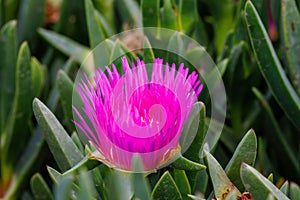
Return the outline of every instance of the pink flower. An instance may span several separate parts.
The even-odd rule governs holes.
[[[278,34],[277,30],[273,17],[272,9],[271,0],[267,0],[268,10],[268,17],[269,25],[268,30],[269,36],[272,42],[276,41],[278,38]]]
[[[175,63],[170,66],[167,62],[164,67],[162,59],[155,59],[152,69],[152,75],[151,80],[149,80],[144,62],[138,59],[136,64],[132,61],[131,69],[126,58],[122,57],[122,64],[124,74],[122,75],[117,71],[116,66],[112,63],[112,70],[106,66],[107,75],[100,69],[96,70],[92,81],[85,75],[81,81],[77,88],[83,104],[82,108],[73,107],[76,118],[74,122],[78,130],[83,132],[96,148],[100,155],[98,159],[111,167],[115,167],[124,170],[132,171],[131,162],[134,154],[139,154],[143,163],[144,169],[147,171],[156,169],[168,163],[174,158],[174,154],[180,153],[180,146],[179,141],[181,132],[184,124],[203,86],[198,79],[198,75],[195,71],[188,75],[188,69],[184,69],[183,62],[176,73]]]

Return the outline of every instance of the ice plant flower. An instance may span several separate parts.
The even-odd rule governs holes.
[[[131,69],[125,56],[122,59],[123,74],[117,71],[116,67],[113,63],[111,68],[106,67],[106,74],[100,68],[96,69],[93,78],[84,75],[77,87],[83,106],[79,107],[73,104],[74,116],[74,122],[78,130],[84,133],[96,148],[100,156],[97,158],[109,166],[128,171],[132,170],[131,165],[132,159],[134,154],[138,154],[141,158],[145,171],[153,170],[162,166],[169,162],[177,151],[180,153],[180,146],[179,141],[181,132],[185,122],[203,86],[200,81],[196,72],[189,74],[183,63],[181,63],[177,72],[175,64],[169,65],[167,62],[164,66],[162,59],[157,58],[151,67],[152,71],[151,79],[148,77],[144,61],[137,59],[136,64],[132,61]]]

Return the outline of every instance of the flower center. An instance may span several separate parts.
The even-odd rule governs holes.
[[[177,144],[181,127],[181,114],[179,101],[174,93],[166,87],[155,83],[149,83],[136,89],[132,94],[129,100],[129,107],[130,117],[132,121],[124,125],[124,123],[119,123],[114,131],[107,135],[114,144],[123,149],[131,152],[146,153],[155,151],[162,148],[166,145],[172,143],[171,141],[175,138]],[[122,117],[128,117],[125,110]],[[118,118],[113,120],[117,123]]]

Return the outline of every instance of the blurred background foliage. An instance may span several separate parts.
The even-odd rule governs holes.
[[[0,198],[9,199],[148,199],[196,199],[217,197],[223,199],[247,198],[250,194],[254,199],[299,199],[300,167],[300,31],[299,0],[222,0],[187,0],[75,0],[0,0],[0,162]],[[123,174],[109,168],[91,158],[92,150],[83,146],[72,122],[72,94],[74,77],[82,61],[98,43],[115,34],[135,27],[161,27],[180,31],[194,39],[203,46],[215,62],[222,75],[227,95],[227,114],[225,126],[216,148],[202,160],[198,155],[209,119],[209,108],[206,116],[204,106],[198,113],[202,118],[195,140],[183,157],[171,165],[145,177],[141,174]],[[107,59],[122,48],[132,48],[126,41],[112,41],[106,40],[108,51]],[[145,54],[145,59],[159,57],[159,53],[151,50]],[[142,167],[137,157],[133,165],[138,171]],[[200,98],[206,106],[210,103]]]

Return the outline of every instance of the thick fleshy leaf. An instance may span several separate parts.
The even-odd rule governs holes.
[[[142,19],[143,25],[143,27],[159,27],[160,25],[160,0],[150,0],[152,1],[146,0],[142,0],[141,3],[142,15],[143,21]]]
[[[132,199],[134,194],[134,191],[132,183],[132,174],[119,171],[115,170],[110,170],[112,171],[108,171],[105,178],[106,183],[105,184],[106,186],[109,199]]]
[[[50,177],[54,183],[58,183],[61,179],[63,176],[63,175],[51,167],[47,166],[47,170],[50,176]]]
[[[66,176],[65,176],[60,179],[55,186],[54,191],[54,198],[57,199],[70,199],[71,195],[72,185],[73,181],[73,177],[70,175]]]
[[[100,171],[100,167],[96,167],[98,168],[94,168],[92,171],[94,182],[95,187],[102,200],[106,200],[108,199],[107,190],[106,186]]]
[[[44,200],[52,200],[53,198],[51,191],[48,186],[46,182],[43,178],[39,173],[37,173],[33,175],[30,181],[31,190],[33,195],[35,199]]]
[[[244,187],[242,181],[240,177],[240,167],[242,163],[243,162],[253,166],[256,158],[257,150],[257,142],[255,133],[253,130],[249,130],[243,138],[242,140],[237,147],[231,159],[227,165],[225,169],[226,173],[229,178],[233,183],[240,191],[244,191]]]
[[[265,27],[266,26],[267,28],[268,22],[268,14],[267,9],[268,11],[268,4],[267,6],[268,2],[267,1],[263,1],[263,2],[259,0],[252,0],[252,2],[258,13],[261,17],[261,19]],[[244,6],[245,8],[245,3]]]
[[[199,151],[202,145],[204,139],[205,121],[205,106],[203,102],[196,102],[193,106],[192,110],[189,115],[188,119],[187,119],[181,134],[180,143],[182,147],[183,152],[189,147],[186,153],[184,155],[191,158],[192,160],[199,161]],[[190,141],[193,141],[190,148]]]
[[[33,97],[39,97],[41,94],[43,87],[44,83],[45,73],[44,75],[45,72],[41,64],[35,57],[31,58],[31,66],[32,84],[32,93]]]
[[[55,32],[40,28],[39,30],[38,28],[38,33],[47,41],[53,46],[59,50],[63,53],[71,57],[80,64],[84,62],[85,58],[89,55],[90,51],[88,48],[66,37]]]
[[[5,22],[16,18],[17,17],[17,13],[20,1],[21,0],[2,0],[2,2],[0,1],[3,4],[1,4],[3,7],[3,13],[1,13],[1,14],[3,18],[3,22]]]
[[[72,106],[72,102],[73,88],[74,84],[70,78],[68,76],[63,70],[59,70],[58,73],[56,83],[56,85],[58,89],[59,94],[62,107],[64,112],[64,116],[66,121],[67,127],[68,125],[68,130],[75,130],[74,124],[72,122],[73,117]]]
[[[280,191],[284,193],[286,195],[288,195],[289,191],[289,182],[287,181],[286,180],[282,186],[281,185]]]
[[[299,199],[300,195],[300,188],[296,183],[292,182],[291,181],[290,188],[290,196],[291,200],[295,200]]]
[[[187,200],[189,199],[188,194],[191,194],[191,188],[188,179],[184,170],[174,170],[173,173],[174,180],[181,194],[182,198],[182,199]]]
[[[124,52],[121,47],[121,43],[120,40],[117,40],[114,44],[111,50],[110,61],[109,63],[111,63],[115,62],[116,59],[120,58],[121,55],[124,55]]]
[[[197,19],[197,1],[195,0],[188,1],[180,0],[178,8],[179,30],[183,31],[184,33],[188,33],[194,24],[195,23],[194,19]]]
[[[43,22],[44,22],[44,18],[46,11],[46,0],[25,0],[27,1],[22,1],[20,8],[18,24],[18,36],[19,42],[27,41],[31,44],[37,41],[36,39],[37,35],[37,28],[41,26],[42,26]]]
[[[141,158],[138,156],[134,156],[133,159],[133,170],[134,174],[132,176],[132,183],[134,191],[134,197],[139,199],[143,199],[147,200],[148,198],[149,200],[152,198],[150,198],[151,196],[149,183],[147,181],[143,172],[143,168]]]
[[[170,29],[175,30],[177,30],[177,21],[175,12],[172,7],[172,3],[171,0],[163,0],[163,7],[161,9],[161,27]]]
[[[35,116],[39,124],[45,135],[46,140],[51,151],[59,167],[62,171],[66,171],[79,162],[83,157],[81,153],[70,137],[56,118],[53,114],[41,101],[36,98],[33,102],[33,108]]]
[[[205,74],[206,80],[210,80],[212,81],[208,84],[213,88],[218,84],[219,84],[220,77],[219,79],[220,72],[215,66],[211,59],[207,54],[207,52],[204,47],[200,46],[195,46],[197,47],[192,47],[184,52],[185,58],[191,63],[193,63],[198,66],[202,66],[204,62],[205,64],[205,68],[210,70],[204,71],[203,71]],[[201,101],[205,102],[209,102],[210,100],[209,92],[207,88],[204,83],[203,91],[202,89],[201,94]],[[195,69],[193,66],[191,69],[193,72]],[[204,75],[202,72],[200,76]]]
[[[81,170],[79,176],[78,183],[79,189],[76,193],[77,198],[80,199],[85,200],[83,199],[90,200],[96,200],[97,198],[95,187],[92,178],[91,174],[84,170]]]
[[[62,175],[73,174],[71,173],[77,172],[83,169],[85,169],[89,170],[93,169],[101,164],[101,162],[94,158],[93,155],[94,154],[88,153],[84,158],[71,168],[63,173]]]
[[[199,153],[203,143],[205,135],[205,125],[206,111],[205,106],[203,102],[198,102],[193,105],[193,108],[184,127],[181,135],[183,136],[180,140],[180,141],[185,151],[185,147],[184,144],[189,144],[191,140],[193,141],[187,150],[184,154],[187,158],[197,162],[200,161]],[[187,137],[187,136],[191,136],[192,137]],[[196,133],[196,135],[193,134]]]
[[[115,6],[115,0],[107,0],[105,1],[101,0],[93,0],[93,1],[95,8],[100,12],[96,12],[102,15],[101,18],[103,18],[103,20],[101,19],[103,25],[106,24],[110,26],[109,30],[110,29],[112,29],[114,32],[115,26],[116,26],[114,22],[115,22],[115,18],[116,18],[114,6]],[[112,35],[113,33],[108,31],[109,35]],[[107,23],[103,23],[104,19],[106,22]],[[104,29],[108,30],[107,28]],[[106,28],[106,25],[105,26]]]
[[[100,46],[98,46],[94,49],[93,50],[93,58],[95,63],[94,66],[89,63],[86,63],[87,65],[84,69],[87,74],[93,72],[94,68],[99,67],[104,67],[111,64],[111,60],[113,48],[115,44],[112,40],[108,39],[107,39],[103,41]],[[121,51],[119,48],[118,51]],[[91,68],[93,69],[88,69]],[[90,59],[89,57],[88,59]],[[102,56],[99,56],[100,55]]]
[[[249,36],[248,35],[247,29],[244,27],[246,27],[246,23],[244,19],[245,19],[245,14],[244,10],[245,4],[247,0],[240,0],[239,3],[238,7],[239,13],[237,15],[236,24],[234,28],[233,42],[235,44],[241,41],[248,41]]]
[[[167,51],[167,56],[166,61],[167,59],[169,63],[178,63],[178,64],[182,62],[181,56],[179,55],[184,55],[185,50],[184,43],[182,36],[182,33],[178,32],[174,32],[174,33],[170,38],[168,42]]]
[[[245,8],[246,16],[247,27],[249,32],[250,39],[260,70],[273,94],[278,103],[292,122],[296,125],[296,127],[300,128],[300,109],[300,100],[292,86],[290,82],[289,82],[277,56],[262,22],[256,10],[251,1],[247,1]]]
[[[208,174],[206,170],[203,170],[195,172],[190,172],[186,171],[186,174],[189,180],[190,186],[191,186],[191,190],[193,194],[199,193],[206,194],[204,193],[208,190],[207,189],[209,178]]]
[[[143,44],[143,59],[146,64],[149,63],[153,63],[155,58],[153,50],[149,41],[145,36]]]
[[[27,43],[23,43],[20,48],[17,61],[16,78],[16,83],[15,96],[14,96],[12,108],[9,115],[4,134],[1,140],[6,141],[1,144],[1,151],[2,157],[1,161],[2,167],[2,171],[4,175],[8,175],[11,173],[5,171],[14,165],[14,163],[19,157],[25,145],[28,140],[25,139],[29,137],[30,132],[28,124],[29,119],[32,113],[31,104],[33,99],[32,90],[31,66],[30,57],[30,52]],[[21,140],[16,138],[25,138]],[[18,148],[14,147],[18,146]]]
[[[114,28],[115,24],[113,23],[108,23],[108,20],[104,15],[102,11],[101,13],[97,10],[95,10],[95,13],[98,26],[100,27],[105,37],[106,38],[115,34],[116,34],[115,31],[115,26]]]
[[[103,32],[97,21],[95,10],[93,4],[91,0],[85,0],[85,10],[87,22],[87,27],[89,35],[89,40],[90,46],[92,49],[96,47],[99,43],[105,39],[104,33]]]
[[[243,163],[241,167],[241,177],[246,190],[250,192],[253,199],[266,199],[270,193],[276,198],[282,200],[288,200],[288,198],[274,185],[266,178],[262,175],[256,170],[252,167],[244,163]]]
[[[194,162],[182,156],[180,156],[177,160],[172,163],[171,166],[176,169],[186,170],[191,171],[197,171],[201,170],[206,169],[206,166],[198,163],[196,162]]]
[[[229,179],[219,163],[218,162],[210,153],[206,152],[206,160],[207,160],[210,177],[213,185],[214,191],[216,198],[222,198],[228,194],[229,192],[236,191],[237,194],[240,195],[240,193],[239,191],[233,184]]]
[[[228,66],[229,60],[230,59],[224,59],[220,61],[217,65],[218,68],[220,72],[221,76],[223,76]]]
[[[273,130],[275,134],[273,137],[277,137],[276,138],[280,145],[281,149],[281,150],[277,152],[281,154],[280,155],[284,156],[283,161],[284,159],[286,164],[287,162],[290,168],[291,166],[293,170],[291,171],[298,171],[299,167],[300,169],[300,164],[296,156],[288,142],[284,137],[283,133],[281,130],[279,125],[269,104],[264,98],[260,91],[255,88],[252,89],[255,95],[259,100],[261,104],[265,110],[269,117],[270,121],[274,128]],[[282,155],[281,153],[282,151]]]
[[[160,179],[155,186],[152,192],[152,198],[156,200],[162,199],[167,200],[181,200],[182,198],[182,197],[178,188],[174,180],[168,171],[166,171],[161,177]]]
[[[47,102],[47,107],[54,112],[55,112],[59,101],[59,95],[58,88],[54,86],[50,92]],[[76,67],[75,62],[72,58],[70,58],[63,64],[62,69],[66,74],[70,74],[71,71]],[[55,73],[55,78],[57,78],[57,73]],[[56,82],[56,79],[55,80]]]
[[[282,16],[281,18],[282,22],[283,40],[281,40],[285,50],[284,52],[287,60],[289,72],[290,77],[293,84],[297,89],[299,96],[300,94],[300,57],[298,52],[300,51],[300,15],[298,10],[296,4],[295,0],[282,0],[281,3],[282,4],[281,8],[281,12]]]
[[[7,119],[9,111],[11,108],[12,103],[11,98],[12,100],[14,96],[15,86],[15,75],[17,55],[17,50],[16,27],[17,24],[16,21],[10,21],[1,28],[0,33],[0,135],[4,128],[6,119]]]
[[[77,133],[77,132],[74,131],[71,136],[71,137],[73,141],[80,151],[82,153],[86,152],[84,151],[84,147],[81,140],[80,139]]]

